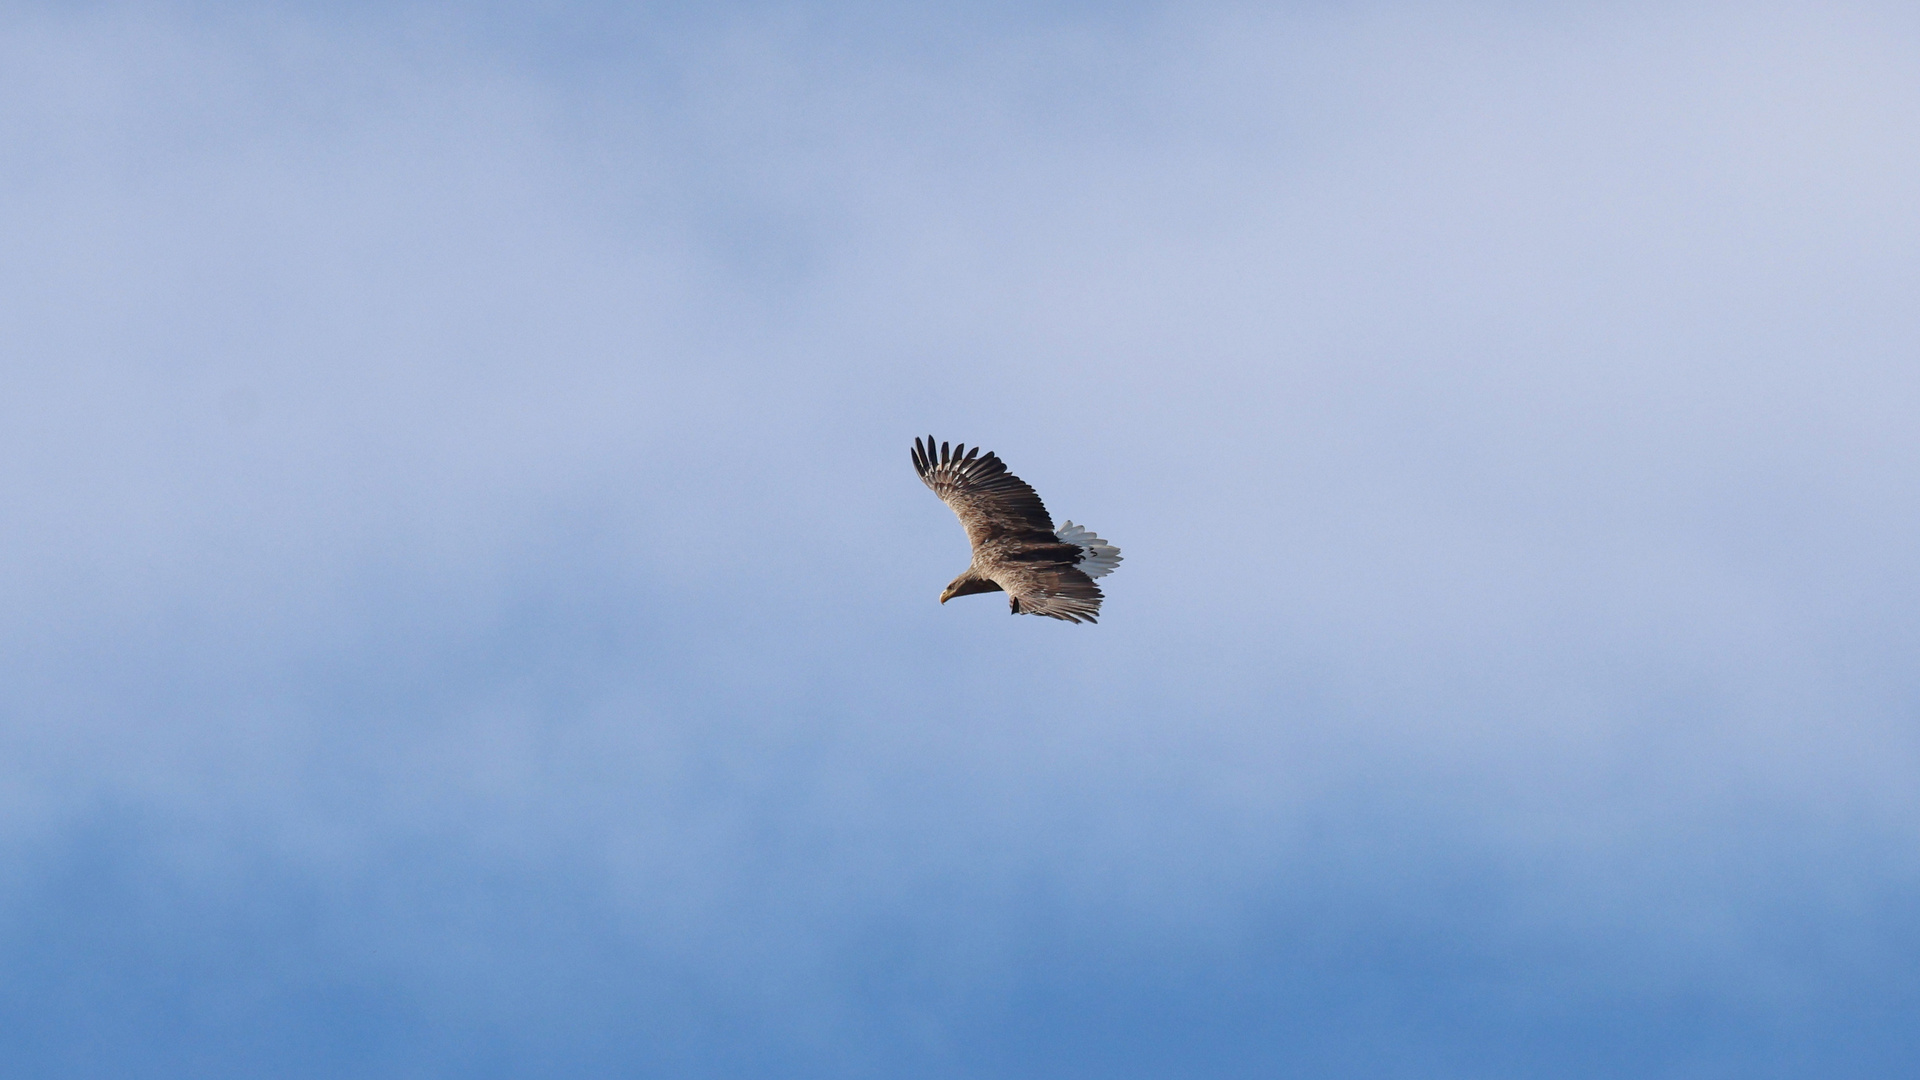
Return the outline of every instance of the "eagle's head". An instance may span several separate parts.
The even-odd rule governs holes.
[[[941,604],[956,596],[1001,591],[1001,586],[989,579],[978,575],[971,568],[950,583],[939,597]]]

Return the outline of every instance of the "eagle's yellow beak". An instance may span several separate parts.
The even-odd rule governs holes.
[[[947,602],[954,594],[952,587],[949,587],[940,594],[939,601],[942,605]]]

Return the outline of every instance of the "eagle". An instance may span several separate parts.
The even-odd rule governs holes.
[[[972,564],[946,587],[939,597],[941,604],[956,596],[1001,591],[1008,593],[1011,613],[1039,615],[1072,622],[1095,623],[1104,594],[1093,580],[1112,572],[1121,560],[1120,550],[1069,520],[1056,529],[1039,495],[990,451],[982,455],[978,446],[936,444],[930,435],[924,443],[916,437],[911,458],[921,480],[957,514],[972,545]]]

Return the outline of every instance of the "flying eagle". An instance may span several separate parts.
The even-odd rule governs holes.
[[[955,596],[1000,591],[1009,593],[1011,612],[1046,616],[1073,622],[1095,622],[1104,595],[1093,579],[1112,572],[1121,560],[1120,550],[1068,520],[1057,531],[1039,496],[990,451],[982,456],[978,447],[935,445],[930,435],[924,444],[916,437],[911,459],[919,476],[958,515],[972,545],[972,564],[939,595],[941,604]]]

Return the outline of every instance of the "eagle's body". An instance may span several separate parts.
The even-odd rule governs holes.
[[[972,545],[972,564],[940,596],[941,603],[955,596],[997,591],[1009,593],[1011,612],[1046,616],[1073,622],[1095,622],[1104,595],[1093,579],[1111,572],[1121,560],[1119,549],[1069,521],[1056,530],[1039,496],[990,452],[982,456],[977,447],[935,445],[930,436],[924,444],[916,438],[912,456],[919,477],[958,515]]]

